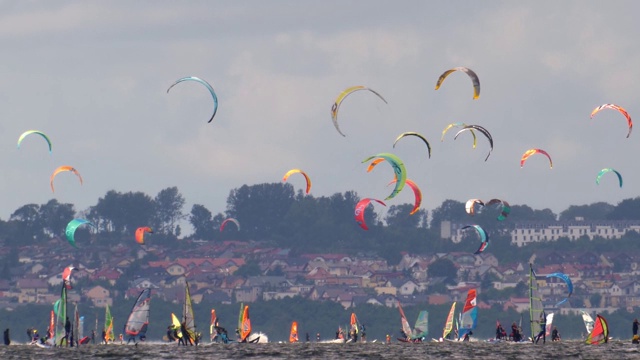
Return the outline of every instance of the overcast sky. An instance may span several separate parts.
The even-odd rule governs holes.
[[[28,203],[43,204],[53,197],[84,211],[112,189],[120,192],[141,191],[153,197],[165,187],[177,186],[187,201],[186,214],[196,202],[216,213],[225,211],[229,191],[242,185],[278,182],[289,168],[302,168],[313,180],[312,195],[318,197],[355,189],[360,197],[385,198],[392,189],[386,185],[393,175],[389,166],[381,165],[368,174],[362,159],[380,152],[392,152],[404,161],[409,177],[422,188],[424,209],[432,210],[447,199],[496,198],[558,213],[569,206],[604,201],[615,204],[626,198],[638,196],[640,133],[627,134],[627,122],[617,111],[605,110],[590,120],[591,110],[607,102],[625,107],[633,119],[640,111],[639,1],[553,1],[320,1],[4,1],[0,2],[0,97],[0,139],[2,164],[0,218],[5,220],[19,207]],[[489,143],[480,134],[475,151],[468,133],[453,141],[454,129],[440,142],[441,131],[452,121],[481,125],[493,134],[494,151],[485,163]],[[357,92],[344,100],[338,116],[343,138],[333,126],[329,110],[341,90],[356,85],[371,87],[387,99],[388,105],[368,92]],[[433,89],[440,73],[457,66],[469,67],[479,74],[481,97],[474,101],[471,80],[461,72],[452,73],[437,92]],[[166,93],[173,81],[185,76],[199,76],[212,84],[219,98],[219,110],[211,124],[212,100],[205,88],[194,82],[181,83]],[[49,175],[60,165],[73,165],[85,178],[82,187],[71,173],[58,175],[54,195],[49,186]],[[32,135],[16,148],[17,137],[29,128],[45,131],[54,143],[50,156],[42,139]],[[522,169],[518,163],[525,150],[536,147],[548,151],[554,160],[553,170],[543,156],[533,156]],[[404,131],[421,132],[432,145],[432,158],[428,159],[425,146],[417,138],[405,138],[393,149],[393,140]],[[616,168],[626,181],[621,189],[612,173],[596,186],[595,176],[604,167]],[[413,202],[413,194],[407,188],[387,205]],[[304,189],[302,177],[293,176],[288,180],[296,189]]]

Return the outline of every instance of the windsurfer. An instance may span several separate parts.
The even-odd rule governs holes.
[[[632,330],[633,331],[633,335],[638,335],[638,333],[639,323],[637,317],[636,319],[634,319]]]
[[[540,318],[537,321],[540,325],[541,330],[535,338],[535,343],[537,344],[541,336],[543,340],[543,344],[546,343],[546,315],[544,311],[540,314]]]
[[[521,335],[519,329],[519,328],[516,322],[513,322],[512,326],[511,327],[512,330],[511,337],[514,342],[520,342],[521,340]]]
[[[466,342],[470,341],[470,336],[474,334],[472,333],[474,332],[470,331],[466,333],[462,341],[466,341]]]
[[[360,329],[361,335],[361,340],[362,342],[366,342],[366,330],[364,324],[362,324]]]
[[[4,344],[8,346],[11,342],[10,337],[10,332],[9,328],[6,328],[4,332]]]
[[[174,337],[174,333],[175,329],[174,329],[173,325],[169,325],[167,329],[167,337],[169,342],[175,342],[176,338]]]
[[[65,333],[59,343],[59,346],[62,346],[62,344],[66,339],[67,345],[68,347],[69,345],[69,337],[71,329],[71,325],[70,321],[68,317],[66,317],[66,320],[64,328],[65,329]]]
[[[108,344],[107,339],[106,332],[103,328],[102,335],[102,342],[100,343],[104,344]]]

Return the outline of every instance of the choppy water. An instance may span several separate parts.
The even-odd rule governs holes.
[[[205,344],[198,347],[180,347],[174,344],[141,344],[137,347],[132,345],[87,345],[76,348],[43,349],[32,345],[13,345],[0,347],[0,359],[151,359],[157,360],[166,359],[240,359],[244,358],[257,359],[391,359],[395,360],[410,359],[484,359],[500,360],[523,359],[640,359],[639,347],[628,342],[613,341],[607,344],[594,346],[578,342],[566,341],[558,343],[548,343],[544,345],[474,342],[470,343],[429,343],[417,344],[395,343],[390,344],[378,343],[328,344],[315,343],[283,344],[276,343],[262,344]]]

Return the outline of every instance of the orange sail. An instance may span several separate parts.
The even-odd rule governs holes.
[[[609,333],[608,324],[605,318],[597,313],[596,317],[595,324],[593,329],[589,335],[586,341],[587,344],[595,344],[595,345],[609,342],[608,341],[608,337]]]
[[[297,322],[295,321],[293,321],[291,327],[290,333],[289,342],[292,343],[298,342],[298,333]]]
[[[217,331],[215,328],[217,325],[217,316],[214,308],[211,311],[210,330],[210,340],[213,341],[213,340],[217,335]]]
[[[359,330],[357,317],[356,317],[355,313],[352,313],[351,316],[350,323],[352,332],[354,329],[355,331],[356,335],[357,334]]]
[[[249,316],[249,307],[250,306],[246,305],[243,312],[242,319],[242,326],[240,330],[240,335],[242,343],[243,342],[245,342],[251,333],[251,324]]]
[[[413,334],[412,335],[412,330],[407,320],[403,310],[399,301],[398,302],[398,307],[401,317],[401,321],[402,329],[404,332],[407,338],[410,338]]]

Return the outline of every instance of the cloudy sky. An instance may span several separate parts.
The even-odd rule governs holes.
[[[617,103],[633,116],[640,113],[640,49],[638,45],[640,2],[616,1],[604,5],[598,1],[321,1],[4,1],[0,2],[0,97],[0,160],[2,164],[0,218],[5,220],[21,205],[46,203],[51,198],[74,204],[79,211],[87,209],[108,191],[141,191],[153,196],[166,187],[177,186],[187,201],[186,212],[197,202],[215,213],[224,211],[229,191],[242,185],[276,182],[291,168],[303,168],[313,180],[312,195],[321,197],[354,189],[361,197],[385,198],[392,190],[385,185],[393,177],[389,167],[381,165],[369,174],[361,160],[379,152],[393,152],[405,162],[408,174],[423,190],[425,209],[432,210],[447,199],[496,198],[560,212],[570,205],[606,201],[613,204],[639,194],[640,174],[637,157],[640,150],[640,132],[627,137],[627,123],[620,113],[607,109],[590,120],[591,110],[605,103]],[[482,125],[494,135],[494,150],[487,162],[488,142],[480,136],[475,151],[468,133],[453,141],[453,130],[440,142],[441,131],[452,121]],[[339,92],[352,85],[366,85],[386,97],[387,105],[367,91],[353,94],[340,106],[339,121],[344,138],[334,129],[329,111]],[[475,70],[481,81],[481,97],[474,101],[471,80],[461,72],[452,73],[437,92],[433,88],[441,72],[461,65]],[[168,86],[183,76],[199,76],[212,84],[220,100],[217,116],[208,124],[213,102],[205,88],[193,82],[182,83],[166,93]],[[60,165],[73,165],[85,178],[82,187],[70,173],[58,175],[54,195],[49,186],[49,175]],[[26,139],[19,150],[15,147],[19,135],[30,128],[44,131],[52,138],[53,152],[50,156],[43,141],[35,136]],[[523,152],[532,147],[545,149],[554,158],[553,170],[543,156],[532,156],[522,170],[518,163]],[[432,143],[432,158],[428,159],[424,145],[417,138],[405,138],[393,149],[393,140],[404,131],[420,132]],[[595,176],[604,167],[616,168],[626,180],[622,190],[612,174],[596,186]],[[413,196],[407,189],[387,204],[412,203]],[[300,176],[288,180],[299,190],[305,186]]]

